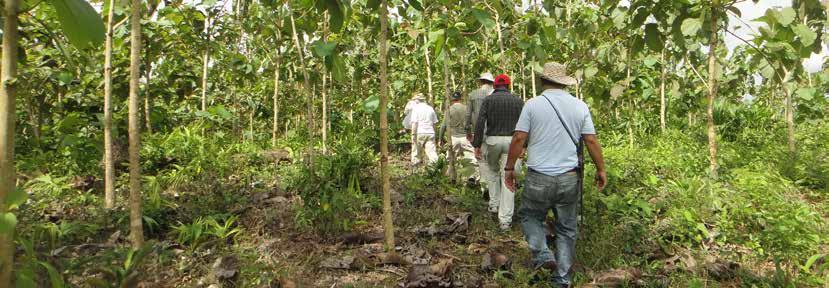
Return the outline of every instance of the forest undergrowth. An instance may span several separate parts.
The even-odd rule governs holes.
[[[396,254],[385,254],[382,243],[381,204],[374,133],[349,124],[334,135],[326,154],[317,155],[311,167],[301,153],[307,138],[293,131],[281,138],[274,149],[265,137],[240,141],[241,135],[221,132],[210,117],[166,132],[144,136],[141,156],[144,175],[144,227],[148,243],[143,249],[131,250],[127,236],[128,213],[123,201],[127,185],[126,166],[118,165],[118,209],[104,210],[97,139],[78,137],[65,149],[23,151],[18,166],[21,186],[9,203],[18,213],[16,276],[19,284],[34,287],[217,287],[387,287],[436,283],[453,287],[543,287],[544,276],[528,268],[529,253],[516,218],[510,232],[498,233],[495,217],[485,210],[486,197],[474,183],[452,182],[442,173],[445,162],[414,171],[408,165],[405,145],[398,144],[392,162],[392,189],[397,240]],[[632,135],[614,127],[600,127],[610,182],[605,192],[600,194],[588,183],[585,191],[575,278],[578,286],[679,287],[825,287],[829,282],[829,236],[829,124],[823,120],[805,122],[798,127],[799,155],[791,156],[785,148],[785,127],[768,119],[736,123],[725,120],[720,128],[720,180],[714,181],[707,176],[706,135],[671,129],[662,134]],[[464,162],[460,173],[468,176],[472,169]]]

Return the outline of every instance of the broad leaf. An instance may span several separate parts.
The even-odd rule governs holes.
[[[793,32],[797,35],[801,44],[805,47],[811,46],[817,38],[817,33],[811,30],[808,26],[799,23],[792,28]]]
[[[15,230],[14,229],[18,222],[16,217],[13,213],[9,212],[4,212],[6,213],[0,213],[0,234],[8,234]]]
[[[702,24],[699,18],[688,18],[683,21],[681,26],[682,34],[685,36],[693,36],[697,34],[697,33],[700,29]]]
[[[423,11],[423,8],[421,4],[418,0],[409,0],[409,5],[413,8],[419,11]]]
[[[471,12],[474,18],[484,26],[487,28],[491,28],[495,26],[496,23],[492,19],[490,14],[486,11],[476,8],[472,8]]]
[[[817,90],[815,88],[803,87],[796,90],[795,94],[798,98],[806,101],[810,101],[814,99],[815,94],[817,94]]]
[[[17,208],[20,205],[26,202],[28,198],[28,194],[22,189],[15,189],[6,197],[5,201],[8,208],[10,210]]]
[[[784,26],[787,26],[793,22],[796,16],[796,13],[794,9],[790,7],[787,7],[777,13],[776,14],[776,19],[778,23]]]
[[[103,42],[105,35],[105,28],[102,20],[100,16],[90,4],[83,0],[49,0],[49,2],[54,8],[63,31],[70,43],[79,49],[95,46]]]
[[[654,51],[661,51],[664,45],[661,34],[658,29],[658,25],[654,23],[650,23],[645,26],[645,40],[648,47],[649,48]]]
[[[320,57],[324,58],[329,56],[332,55],[337,45],[337,44],[333,42],[329,42],[317,41],[313,44],[313,48],[314,54],[315,54],[319,57]]]

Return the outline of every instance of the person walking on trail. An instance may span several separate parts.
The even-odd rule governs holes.
[[[438,158],[435,142],[435,125],[438,121],[437,115],[432,107],[425,102],[425,98],[422,93],[418,93],[414,97],[415,102],[410,113],[410,122],[412,130],[412,147],[411,160],[414,167],[421,164],[422,159],[425,155],[429,164],[434,163]]]
[[[476,158],[481,159],[485,162],[489,171],[481,174],[487,182],[489,193],[489,211],[497,212],[501,230],[508,230],[511,225],[514,207],[514,192],[508,190],[503,180],[504,175],[502,170],[506,165],[510,142],[523,106],[523,101],[509,92],[508,88],[511,81],[507,75],[501,74],[495,78],[494,84],[495,90],[490,96],[486,97],[481,105],[472,144],[475,149]]]
[[[449,119],[444,119],[439,131],[438,135],[439,142],[443,141],[443,137],[447,128],[447,124],[451,129],[452,135],[448,135],[450,145],[450,149],[454,149],[456,155],[461,155],[465,159],[475,164],[476,159],[474,155],[473,148],[466,136],[467,106],[461,103],[462,94],[456,91],[452,95],[451,99],[452,103],[449,109]]]
[[[481,74],[479,78],[478,77],[479,88],[470,92],[467,101],[467,107],[468,111],[466,117],[467,117],[465,130],[469,141],[472,141],[473,136],[478,118],[481,105],[484,99],[494,91],[493,85],[494,79],[493,75],[489,72],[486,72]]]
[[[585,144],[596,167],[596,184],[599,191],[603,190],[607,182],[605,167],[600,144],[597,138],[590,112],[586,104],[565,91],[566,86],[577,85],[577,80],[567,75],[565,66],[560,63],[546,63],[540,75],[543,91],[541,95],[530,100],[525,104],[515,129],[505,167],[505,181],[510,191],[515,191],[514,163],[522,154],[526,143],[528,158],[526,162],[528,170],[518,212],[525,238],[531,251],[533,263],[539,268],[543,267],[551,270],[554,283],[561,287],[569,287],[571,279],[570,270],[573,264],[578,230],[578,216],[580,207],[583,162],[581,157],[581,140]],[[551,252],[546,241],[544,221],[551,208],[555,214],[555,255]]]
[[[484,99],[492,93],[494,89],[492,85],[494,81],[493,75],[489,72],[483,72],[478,79],[479,88],[470,92],[468,96],[467,103],[466,127],[465,128],[467,139],[470,143],[473,139],[473,136],[478,118],[481,105]],[[477,178],[485,179],[489,169],[484,161],[476,161],[478,168]]]

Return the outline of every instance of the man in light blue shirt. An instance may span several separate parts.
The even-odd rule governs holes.
[[[515,191],[515,177],[513,173],[515,162],[521,155],[526,142],[528,152],[526,184],[521,197],[521,205],[518,212],[525,237],[532,254],[533,261],[537,268],[545,268],[551,270],[553,277],[552,281],[560,287],[569,287],[571,279],[570,270],[572,266],[575,253],[575,243],[578,231],[578,217],[581,194],[581,179],[578,150],[580,140],[584,142],[596,167],[596,185],[601,192],[607,181],[601,149],[588,107],[584,102],[574,97],[564,90],[568,86],[577,84],[576,79],[568,76],[564,64],[546,63],[540,77],[544,93],[528,101],[524,106],[514,132],[505,169],[505,183],[510,190]],[[550,208],[555,212],[555,255],[549,248],[546,241],[544,222]]]

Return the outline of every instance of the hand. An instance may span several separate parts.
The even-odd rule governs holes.
[[[472,134],[467,134],[466,137],[469,142],[472,142],[473,141],[473,137]]]
[[[515,193],[516,189],[515,184],[515,175],[514,171],[510,170],[509,171],[505,171],[505,184],[508,189],[512,192]]]
[[[595,183],[597,187],[599,192],[603,191],[607,183],[607,176],[606,171],[597,171],[595,177]]]
[[[478,160],[482,160],[482,153],[480,148],[475,148],[475,158]]]

